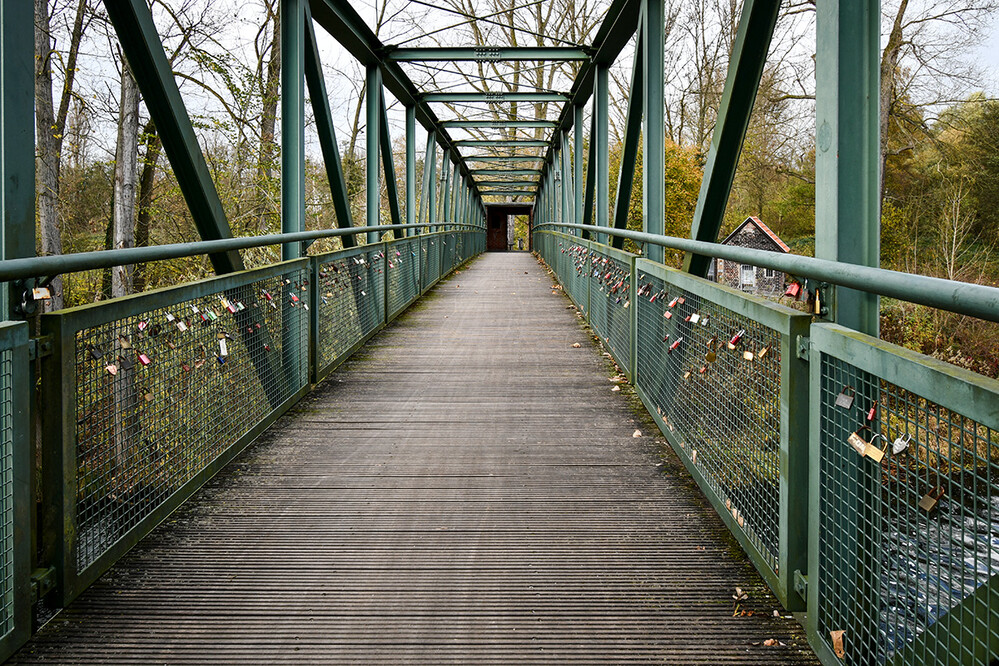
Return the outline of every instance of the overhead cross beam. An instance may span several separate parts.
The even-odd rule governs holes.
[[[524,148],[531,147],[545,147],[549,145],[549,142],[541,140],[513,139],[508,139],[504,140],[459,140],[454,143],[459,147],[511,147],[515,148],[520,147]]]
[[[516,93],[492,92],[438,92],[436,93],[424,93],[418,98],[425,103],[465,103],[488,102],[494,103],[517,102],[566,102],[569,98],[569,94],[557,92],[520,92]]]
[[[444,128],[490,128],[497,129],[520,128],[536,128],[553,129],[556,125],[554,121],[534,120],[448,120],[441,123]]]
[[[404,62],[449,61],[503,62],[538,61],[575,61],[586,60],[591,56],[585,48],[559,47],[488,47],[396,48],[389,46],[384,58],[388,61]]]
[[[351,54],[363,66],[375,65],[380,67],[384,86],[402,105],[415,107],[415,118],[429,132],[433,131],[436,140],[442,148],[454,150],[453,140],[432,109],[420,99],[420,93],[398,63],[386,61],[382,56],[386,48],[347,0],[309,0],[313,18]],[[469,169],[463,161],[458,164],[460,169],[467,177]]]

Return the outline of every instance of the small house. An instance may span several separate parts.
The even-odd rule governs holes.
[[[780,271],[715,258],[709,269],[708,278],[712,280],[744,291],[766,296],[781,295],[785,290],[785,274]],[[722,244],[783,253],[789,253],[790,249],[771,229],[758,218],[754,216],[748,218],[723,240]]]

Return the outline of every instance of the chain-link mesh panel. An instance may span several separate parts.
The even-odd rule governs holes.
[[[14,508],[13,504],[14,488],[14,449],[13,400],[13,352],[9,349],[5,349],[0,352],[0,637],[7,636],[14,628],[15,615],[14,610]]]
[[[688,463],[696,467],[750,540],[765,557],[765,565],[777,572],[779,549],[780,487],[780,333],[654,276],[639,273],[637,277],[638,336],[637,371],[640,386],[688,458]]]
[[[629,263],[616,259],[595,248],[590,250],[588,257],[589,280],[589,317],[591,327],[609,349],[620,366],[630,371],[630,348],[631,344],[630,299],[631,268]]]
[[[959,663],[989,666],[999,654],[999,432],[931,401],[932,395],[918,395],[864,371],[842,359],[823,352],[821,359],[819,442],[819,531],[817,625],[819,637],[833,650],[840,642],[846,664],[918,664]]]
[[[75,560],[80,573],[172,495],[308,382],[308,269],[301,267],[195,298],[172,303],[77,331],[75,337],[75,384],[69,388],[75,397],[76,435]],[[158,303],[165,302],[160,293],[146,300]]]
[[[423,256],[423,269],[421,274],[423,290],[435,283],[440,277],[440,252],[441,248],[440,241],[440,236],[434,235],[422,237],[421,249]]]
[[[394,316],[409,304],[420,293],[419,276],[419,241],[414,239],[396,241],[389,246],[387,263],[389,272],[389,287],[388,304],[390,316]]]
[[[338,361],[359,342],[376,329],[383,321],[384,310],[383,295],[383,276],[381,272],[381,248],[377,250],[361,248],[330,254],[319,258],[318,286],[319,306],[318,320],[319,338],[317,342],[318,361],[321,372]]]

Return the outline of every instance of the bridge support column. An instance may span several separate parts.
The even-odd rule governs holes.
[[[378,65],[369,65],[367,69],[366,88],[366,197],[366,223],[370,228],[380,224],[380,213],[379,154],[380,140],[381,74]],[[368,231],[366,239],[368,244],[378,243],[380,235],[376,232]]]
[[[663,234],[665,229],[664,176],[665,129],[664,124],[664,60],[665,0],[644,0],[641,27],[642,56],[644,61],[642,86],[644,90],[643,103],[644,110],[643,155],[643,231],[654,234]],[[648,243],[646,256],[653,261],[660,262],[664,261],[664,248]]]

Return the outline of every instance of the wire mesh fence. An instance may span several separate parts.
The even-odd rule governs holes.
[[[601,339],[619,365],[627,373],[631,374],[631,280],[632,274],[631,255],[602,246],[592,245],[584,261],[589,283],[589,322],[594,331]]]
[[[310,284],[306,261],[280,269],[204,282],[199,294],[174,297],[167,291],[115,302],[113,308],[99,305],[62,313],[63,349],[73,357],[72,374],[62,388],[74,400],[74,563],[79,575],[201,471],[249,433],[251,429],[308,383],[308,292]]]
[[[390,318],[396,315],[408,306],[420,294],[419,271],[419,240],[414,238],[400,240],[390,244],[388,249],[387,266],[389,273],[388,314]]]
[[[11,348],[0,349],[0,636],[6,637],[14,628],[15,617],[14,610],[14,485],[13,481],[14,471],[13,388],[14,381],[13,368],[13,352]]]
[[[818,391],[818,412],[812,429],[818,468],[812,493],[819,500],[814,571],[817,587],[814,602],[817,639],[847,664],[915,664],[956,663],[989,666],[999,653],[999,411],[999,383],[869,338],[818,325],[813,328],[813,390]]]
[[[384,323],[383,291],[384,281],[379,271],[380,254],[385,252],[380,243],[375,249],[366,246],[329,254],[317,256],[318,321],[317,360],[320,376],[326,374],[330,368],[340,362],[359,343]]]

